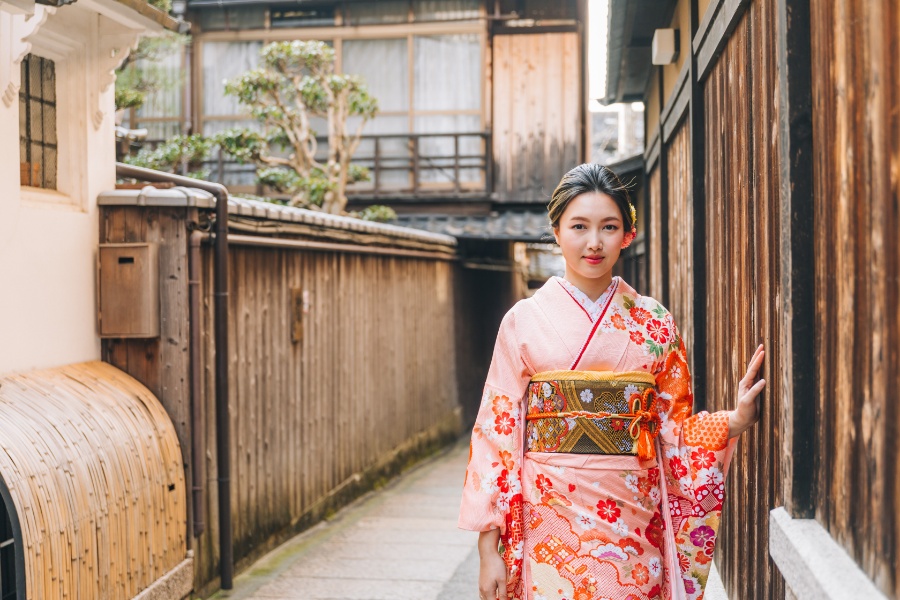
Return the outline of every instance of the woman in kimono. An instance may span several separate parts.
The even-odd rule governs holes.
[[[737,436],[758,419],[757,397],[765,380],[756,381],[764,354],[760,345],[738,387],[736,410],[692,415],[692,394],[685,349],[670,313],[653,298],[643,296],[611,272],[616,260],[636,236],[635,215],[625,185],[607,168],[586,163],[565,174],[548,207],[552,230],[566,262],[565,278],[552,277],[532,298],[520,301],[503,317],[471,443],[458,526],[479,532],[481,600],[676,600],[701,598],[711,565],[724,497],[724,477]]]

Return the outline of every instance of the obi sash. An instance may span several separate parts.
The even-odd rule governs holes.
[[[654,376],[643,372],[575,371],[553,371],[535,374],[528,385],[526,421],[526,451],[586,454],[634,455],[646,460],[656,457],[654,438],[658,435],[660,427]]]

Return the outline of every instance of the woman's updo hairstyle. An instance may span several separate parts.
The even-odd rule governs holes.
[[[572,200],[582,194],[595,192],[604,194],[612,198],[619,208],[623,218],[623,226],[626,232],[623,248],[628,247],[636,235],[636,213],[629,197],[629,187],[611,170],[604,166],[592,163],[586,163],[573,168],[564,175],[554,192],[547,207],[551,226],[555,229],[559,227],[559,220]]]

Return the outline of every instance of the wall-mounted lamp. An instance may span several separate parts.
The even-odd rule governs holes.
[[[679,37],[677,29],[670,28],[668,29],[659,29],[655,30],[652,41],[652,64],[657,65],[665,65],[674,63],[679,53]]]

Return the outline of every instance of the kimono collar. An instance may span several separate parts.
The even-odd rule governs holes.
[[[596,322],[601,315],[606,304],[610,294],[615,290],[618,277],[613,277],[609,286],[596,301],[592,301],[583,291],[567,280],[559,276],[555,276],[556,280],[571,297],[579,304],[589,317],[592,323]]]

